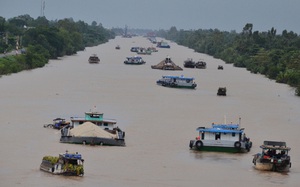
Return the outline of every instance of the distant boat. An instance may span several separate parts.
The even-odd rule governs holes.
[[[162,48],[170,48],[170,46],[167,42],[161,41],[162,42],[157,42],[157,47]]]
[[[194,82],[194,78],[187,77],[181,76],[162,76],[162,78],[156,82],[158,83],[156,84],[161,85],[166,87],[179,88],[189,88],[193,89],[198,85]]]
[[[139,51],[138,49],[137,54],[147,55],[151,55],[152,53],[153,52],[149,49],[143,48],[139,48]]]
[[[178,66],[173,62],[169,56],[167,56],[167,58],[163,60],[159,63],[156,65],[152,65],[151,68],[154,69],[169,70],[183,70],[182,68]]]
[[[146,62],[141,58],[143,57],[138,56],[134,56],[132,57],[126,57],[126,61],[125,59],[124,64],[137,65],[145,64]]]
[[[227,89],[225,88],[227,87],[219,87],[217,93],[218,96],[226,96]]]
[[[120,46],[118,45],[114,48],[118,50],[120,49]]]
[[[90,62],[88,63],[99,63],[100,61],[100,60],[96,54],[93,54],[93,55],[89,57],[88,61]]]
[[[206,67],[206,62],[205,62],[201,60],[199,60],[199,61],[195,63],[195,67],[199,69],[205,69]]]
[[[184,61],[184,67],[187,68],[195,68],[195,61],[194,61],[190,58],[188,58],[188,59]]]

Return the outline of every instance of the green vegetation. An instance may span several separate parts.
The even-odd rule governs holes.
[[[106,42],[110,39],[115,37],[114,32],[106,29],[100,24],[97,24],[95,21],[90,25],[82,21],[74,22],[72,18],[60,20],[50,21],[43,17],[39,17],[35,20],[28,15],[22,15],[6,20],[2,17],[0,17],[0,53],[8,52],[17,49],[22,49],[21,54],[8,56],[0,59],[0,76],[25,70],[42,67],[47,63],[49,59],[55,59],[62,56],[75,54],[78,51],[84,50],[88,46],[95,46]]]
[[[216,29],[204,30],[177,30],[176,27],[171,27],[169,31],[159,30],[158,35],[167,39],[174,41],[180,45],[186,46],[193,49],[197,52],[208,54],[216,58],[218,58],[237,67],[247,68],[250,72],[262,74],[271,79],[275,80],[279,83],[284,83],[296,88],[295,94],[300,96],[300,37],[295,33],[284,30],[281,34],[276,34],[276,30],[273,28],[266,32],[252,31],[253,24],[248,23],[244,27],[241,33],[231,32],[223,32]]]
[[[44,160],[48,161],[52,164],[54,164],[58,162],[59,158],[60,157],[48,156],[44,156],[43,159]]]
[[[72,172],[76,172],[77,175],[80,176],[78,175],[82,175],[84,174],[84,170],[83,165],[77,165],[69,164],[65,164],[63,170],[66,171]]]

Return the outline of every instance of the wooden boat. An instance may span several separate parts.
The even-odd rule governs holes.
[[[90,62],[88,63],[99,63],[100,61],[100,60],[96,54],[93,54],[93,55],[89,57],[88,61]]]
[[[84,159],[83,160],[81,154],[75,153],[68,153],[68,151],[67,150],[65,154],[61,154],[60,153],[58,157],[50,156],[44,156],[40,165],[40,170],[54,174],[58,175],[77,176],[83,176],[84,174],[84,169],[83,165]]]
[[[193,89],[198,85],[194,82],[194,78],[187,77],[181,76],[162,76],[162,78],[156,82],[158,83],[156,84],[161,85],[166,87],[181,88],[188,88]]]
[[[239,124],[214,124],[213,122],[212,127],[207,128],[203,127],[198,127],[196,130],[198,131],[198,135],[195,140],[190,140],[189,147],[192,149],[203,151],[229,152],[237,153],[238,152],[249,152],[252,146],[252,142],[250,140],[246,135],[243,128],[242,127],[241,129]]]
[[[195,67],[199,69],[205,69],[206,67],[206,62],[199,60],[199,61],[195,63]]]
[[[264,144],[259,147],[263,150],[261,151],[263,152],[255,154],[252,162],[253,162],[255,168],[259,170],[272,171],[284,172],[288,171],[291,166],[291,159],[288,153],[291,149],[291,148],[286,146],[286,142],[270,141],[265,141],[262,143]]]
[[[184,61],[184,67],[187,68],[195,68],[195,61],[194,61],[190,58],[188,58],[188,59]]]
[[[163,60],[159,63],[156,65],[152,65],[151,68],[154,69],[169,70],[183,70],[182,68],[178,66],[173,62],[169,56],[167,58]]]
[[[225,88],[227,87],[219,87],[217,93],[218,96],[226,96],[227,89]]]

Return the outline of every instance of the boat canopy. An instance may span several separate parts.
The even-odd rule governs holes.
[[[196,130],[202,133],[203,132],[218,133],[231,133],[242,134],[243,132],[243,130],[235,130],[231,129],[217,128],[208,128],[198,127]]]
[[[81,154],[75,153],[77,154],[73,154],[67,153],[66,154],[62,154],[63,157],[67,159],[76,159],[74,160],[80,159],[81,161],[82,157]]]
[[[286,147],[286,142],[269,141],[268,141],[264,141],[264,144],[260,146],[260,148],[265,149],[281,150],[285,150],[289,151],[291,149],[290,147]]]
[[[238,129],[239,128],[239,124],[212,124],[212,127],[215,128],[232,129]]]
[[[134,56],[132,57],[126,57],[128,60],[133,59],[142,59],[142,57],[138,56]]]
[[[175,79],[188,80],[194,80],[194,78],[186,77],[182,76],[184,75],[180,76],[172,76],[166,75],[168,76],[161,76],[164,78]]]

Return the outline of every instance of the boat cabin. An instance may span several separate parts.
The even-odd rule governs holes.
[[[116,120],[112,119],[107,119],[103,118],[103,113],[95,112],[87,112],[86,111],[84,119],[83,117],[71,117],[71,123],[72,127],[75,127],[79,125],[83,124],[83,123],[88,121],[93,123],[96,125],[101,127],[106,130],[112,130],[115,128]]]
[[[243,129],[238,129],[238,125],[213,125],[213,127],[212,128],[208,128],[202,127],[197,128],[198,133],[199,131],[199,137],[196,139],[203,140],[219,140],[238,141],[242,141],[242,136],[245,135],[243,131]]]

